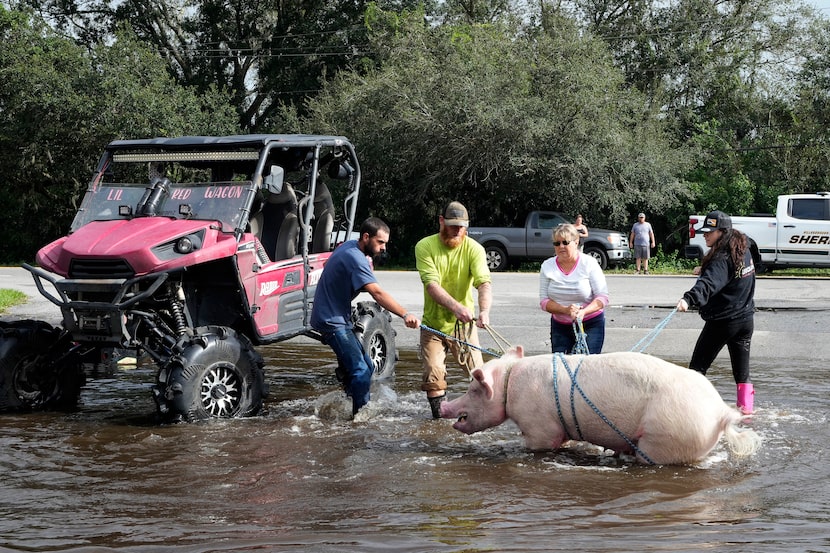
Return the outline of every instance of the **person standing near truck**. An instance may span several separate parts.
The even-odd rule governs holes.
[[[752,414],[754,410],[754,388],[750,380],[749,360],[751,340],[754,329],[754,310],[755,270],[746,235],[732,227],[731,218],[721,211],[713,211],[706,215],[700,232],[704,233],[706,244],[710,249],[702,261],[698,278],[694,286],[684,294],[677,304],[678,311],[686,311],[692,306],[697,306],[705,323],[694,349],[689,367],[705,375],[715,358],[725,345],[728,349],[734,378],[737,388],[737,405],[743,414]]]
[[[576,342],[575,323],[582,322],[589,353],[601,353],[605,336],[605,325],[604,308],[609,304],[609,295],[605,276],[597,261],[589,255],[581,254],[578,248],[578,234],[573,224],[560,224],[552,232],[552,241],[556,255],[544,261],[541,265],[539,295],[541,309],[551,315],[551,328],[550,332],[552,353],[572,353]]]
[[[351,302],[361,292],[366,291],[384,308],[403,319],[407,328],[418,328],[421,322],[416,316],[408,312],[387,292],[379,286],[367,256],[373,257],[385,251],[390,232],[388,225],[378,218],[370,217],[361,224],[359,239],[345,242],[334,251],[325,266],[315,292],[310,325],[322,334],[322,341],[332,348],[344,373],[338,375],[346,392],[352,399],[353,415],[369,401],[371,380],[374,369],[372,361],[353,332],[351,317]]]
[[[642,264],[645,276],[649,274],[648,268],[650,255],[650,248],[656,247],[655,236],[651,224],[647,222],[645,214],[639,212],[637,221],[633,226],[630,235],[629,242],[633,248],[636,265],[637,274],[640,274]]]
[[[460,202],[449,202],[439,220],[439,232],[421,239],[415,246],[416,266],[424,287],[424,301],[423,324],[420,336],[420,354],[423,365],[422,390],[426,392],[433,419],[440,419],[440,405],[446,395],[446,353],[451,352],[458,363],[469,373],[483,364],[476,327],[483,328],[489,324],[489,312],[491,305],[491,278],[483,246],[467,236],[469,217],[467,210]],[[472,288],[477,289],[479,314],[476,319]]]
[[[578,234],[579,238],[579,251],[582,252],[584,251],[584,239],[588,237],[589,235],[587,227],[584,223],[582,214],[577,214],[575,218],[574,226]]]

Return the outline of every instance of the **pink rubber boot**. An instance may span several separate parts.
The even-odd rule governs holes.
[[[755,391],[752,383],[737,383],[737,406],[743,415],[749,415],[754,413],[754,397]]]

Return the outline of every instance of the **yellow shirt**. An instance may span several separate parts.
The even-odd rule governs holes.
[[[427,285],[434,282],[439,284],[449,294],[475,314],[475,303],[472,289],[491,280],[484,249],[479,243],[467,236],[458,248],[449,248],[442,241],[438,233],[419,240],[415,247],[416,266],[424,287],[424,299],[423,324],[450,335],[454,330],[456,319],[452,312],[436,303],[426,291]]]

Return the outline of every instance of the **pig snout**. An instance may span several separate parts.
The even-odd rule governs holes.
[[[466,417],[466,413],[463,412],[461,408],[461,398],[451,401],[445,401],[440,404],[440,410],[441,418],[457,418]]]
[[[503,414],[494,405],[484,402],[477,403],[470,400],[470,394],[466,394],[452,401],[446,401],[441,404],[440,413],[442,418],[456,419],[453,428],[466,434],[472,434],[500,424],[505,420]]]
[[[441,418],[453,419],[457,419],[453,426],[453,428],[462,432],[469,434],[476,432],[467,425],[468,414],[466,404],[466,393],[465,395],[452,401],[446,401],[441,404],[440,409]]]

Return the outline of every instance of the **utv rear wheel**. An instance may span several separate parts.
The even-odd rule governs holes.
[[[222,327],[206,327],[197,329],[196,335],[181,342],[177,347],[180,351],[160,373],[156,391],[156,399],[161,415],[170,418],[180,418],[189,422],[217,418],[236,418],[256,415],[262,407],[263,398],[267,395],[263,369],[264,362],[247,338],[230,329]]]
[[[354,333],[371,359],[374,365],[373,380],[382,380],[392,378],[394,374],[394,370],[397,359],[397,351],[395,343],[395,331],[391,325],[391,315],[375,302],[360,302],[353,310],[352,316],[354,324]]]
[[[55,409],[68,411],[76,408],[81,388],[86,381],[79,356],[68,336],[59,329],[41,321],[26,320],[10,323],[0,323],[0,412],[10,411]]]

